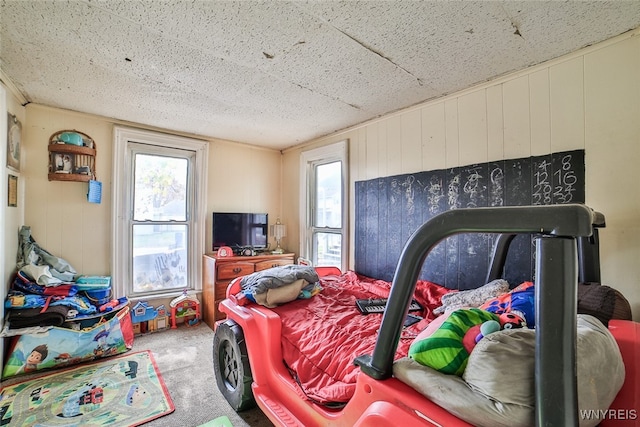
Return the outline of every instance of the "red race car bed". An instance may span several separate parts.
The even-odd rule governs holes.
[[[581,205],[549,206],[456,210],[445,213],[427,223],[409,240],[399,262],[392,284],[358,275],[353,272],[329,276],[320,273],[322,291],[298,300],[298,290],[282,292],[254,292],[262,283],[243,293],[239,278],[231,283],[219,308],[228,318],[217,323],[214,339],[214,367],[218,387],[231,406],[237,411],[249,408],[254,400],[275,424],[291,426],[332,425],[350,426],[441,425],[453,426],[484,425],[515,426],[506,404],[473,391],[468,385],[482,383],[506,393],[513,389],[504,387],[505,375],[527,392],[525,411],[520,411],[524,425],[611,425],[611,415],[627,408],[628,421],[635,424],[637,399],[638,372],[635,367],[638,351],[638,323],[627,321],[611,321],[608,332],[603,323],[591,316],[576,316],[575,310],[579,260],[589,260],[587,245],[576,245],[576,237],[592,236],[594,226],[604,222],[600,215]],[[419,270],[430,249],[446,235],[463,232],[527,232],[540,234],[536,239],[535,330],[523,329],[498,332],[480,341],[481,351],[473,350],[472,376],[447,375],[404,356],[412,350],[416,335],[429,324],[448,290],[432,283],[417,280]],[[356,299],[388,298],[384,314],[361,314],[356,307]],[[402,325],[412,298],[421,304],[423,321],[408,327]],[[483,363],[498,360],[498,354],[523,366],[518,375],[498,363],[491,373],[483,369]],[[611,377],[601,378],[604,365],[623,365],[627,375],[617,376],[615,389],[606,389]],[[607,400],[578,408],[578,395],[595,391],[609,394]],[[510,355],[506,348],[513,343],[523,343],[532,349]],[[610,350],[604,362],[595,361],[596,348]],[[590,345],[586,338],[604,340],[606,345]],[[529,381],[518,381],[519,374],[530,375]],[[283,302],[282,296],[294,296]],[[600,384],[596,388],[583,385]],[[585,365],[585,360],[596,366]]]

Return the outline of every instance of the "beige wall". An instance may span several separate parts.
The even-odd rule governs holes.
[[[23,126],[25,122],[25,111],[20,102],[13,94],[11,88],[0,82],[0,139],[0,163],[5,171],[0,178],[0,201],[1,205],[0,218],[0,223],[3,227],[3,235],[0,241],[0,256],[3,260],[0,264],[0,295],[6,295],[10,285],[10,281],[15,268],[18,244],[18,231],[23,222],[24,208],[25,204],[24,191],[25,186],[22,171],[16,171],[6,167],[7,125],[7,114],[9,113],[16,116]],[[18,177],[18,198],[16,207],[8,207],[8,178],[10,174]],[[6,341],[4,345],[0,345],[0,360],[4,360],[4,356]],[[0,308],[0,319],[4,319],[4,303]],[[0,78],[4,78],[1,72]],[[23,164],[23,156],[21,158]]]
[[[24,170],[18,171],[5,167],[5,173],[0,181],[3,195],[2,200],[2,207],[4,211],[4,233],[3,240],[4,250],[3,273],[3,285],[8,285],[16,263],[18,240],[18,233],[19,229],[22,224],[25,210],[25,191]],[[5,122],[7,113],[15,115],[21,123],[23,128],[22,134],[24,139],[25,110],[16,98],[9,90],[5,90],[6,107],[6,111],[0,111],[3,114]],[[7,203],[8,179],[9,174],[13,175],[18,177],[18,199],[16,207],[9,207]],[[6,166],[6,155],[7,133],[6,124],[3,123],[0,140],[0,145],[2,153],[0,157],[3,166]],[[24,150],[22,150],[21,157],[21,162],[24,166]]]
[[[81,274],[109,275],[110,269],[111,208],[112,122],[96,117],[28,104],[27,109],[27,122],[23,129],[25,160],[23,164],[26,183],[26,206],[24,224],[31,227],[32,236],[40,246],[55,255],[64,258]],[[86,133],[94,139],[97,152],[95,170],[97,179],[103,183],[101,204],[87,203],[88,184],[83,182],[49,181],[48,176],[49,153],[47,148],[51,135],[61,130],[76,130]]]
[[[24,224],[31,226],[33,236],[43,248],[67,260],[80,274],[110,275],[112,196],[113,123],[110,119],[29,104],[26,109],[26,124],[23,128],[23,176],[26,194]],[[281,156],[279,151],[257,148],[246,145],[217,140],[210,140],[207,210],[268,212],[273,223],[280,212],[280,180]],[[74,129],[86,133],[95,140],[97,151],[96,169],[97,179],[103,183],[102,204],[87,203],[88,184],[79,182],[48,181],[48,142],[51,134],[64,129]],[[211,219],[209,214],[206,224],[206,248],[211,248]]]
[[[640,193],[636,182],[636,165],[640,165],[640,36],[640,29],[630,33],[537,67],[431,102],[313,141],[304,148],[299,147],[285,151],[283,167],[283,210],[291,215],[285,220],[292,225],[287,244],[298,248],[299,158],[303,149],[349,139],[350,191],[354,189],[354,182],[384,176],[451,167],[494,160],[532,156],[573,149],[586,149],[586,204],[606,214],[607,228],[601,231],[602,282],[620,290],[631,302],[635,320],[640,319]],[[354,200],[350,197],[350,223],[354,220]],[[350,266],[353,266],[353,246],[350,250]]]
[[[2,285],[7,286],[16,263],[18,240],[18,231],[23,222],[23,218],[25,210],[25,200],[24,195],[25,183],[23,171],[16,171],[5,166],[6,164],[6,148],[7,140],[6,117],[8,113],[16,116],[23,126],[23,130],[22,135],[24,140],[25,109],[21,105],[19,101],[9,90],[3,86],[5,99],[6,111],[0,108],[0,112],[3,116],[3,126],[0,126],[0,145],[2,153],[0,156],[0,160],[6,172],[0,180],[2,207],[4,215],[4,235],[2,240],[3,250]],[[8,179],[9,174],[13,175],[18,177],[18,202],[16,207],[9,207],[7,203]],[[22,152],[21,158],[21,162],[24,166],[24,155]],[[6,288],[2,286],[3,296]]]
[[[231,143],[217,143],[212,145],[209,152],[208,213],[215,211],[269,213],[269,224],[274,224],[278,216],[282,215],[280,200],[281,196],[281,152],[274,150],[270,150]],[[206,247],[210,251],[211,246],[210,217],[207,217],[207,234]],[[270,237],[270,242],[275,248],[275,241]]]

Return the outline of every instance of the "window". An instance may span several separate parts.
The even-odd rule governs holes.
[[[347,265],[348,246],[346,204],[347,196],[347,156],[346,151],[347,141],[338,143],[302,153],[301,160],[301,169],[302,183],[301,194],[302,206],[301,217],[306,219],[301,224],[301,252],[302,256],[311,260],[313,265],[326,266],[335,266],[345,270]]]
[[[114,291],[130,298],[157,296],[175,296],[185,290],[201,290],[201,278],[200,255],[204,253],[206,182],[206,161],[208,154],[208,144],[202,141],[144,131],[118,127],[115,132],[114,191],[113,263],[112,270]]]

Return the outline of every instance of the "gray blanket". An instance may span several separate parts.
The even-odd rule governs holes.
[[[19,233],[19,243],[17,259],[17,269],[21,270],[24,267],[30,265],[34,266],[47,267],[47,271],[52,277],[47,274],[43,274],[40,281],[35,276],[33,279],[42,285],[56,285],[63,282],[73,282],[77,274],[76,270],[65,260],[53,255],[39,245],[31,235],[31,230],[29,226],[22,226]],[[31,277],[32,272],[26,271]]]
[[[297,265],[286,265],[272,268],[253,273],[242,278],[240,282],[241,288],[245,295],[249,294],[254,295],[263,293],[270,289],[281,287],[294,282],[300,279],[303,279],[310,283],[315,283],[319,281],[317,273],[313,267]]]

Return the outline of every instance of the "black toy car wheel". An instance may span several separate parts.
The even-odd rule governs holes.
[[[253,381],[242,329],[237,323],[227,320],[216,328],[213,343],[213,362],[217,385],[220,391],[234,410],[238,412],[254,407],[255,403],[251,387]]]

